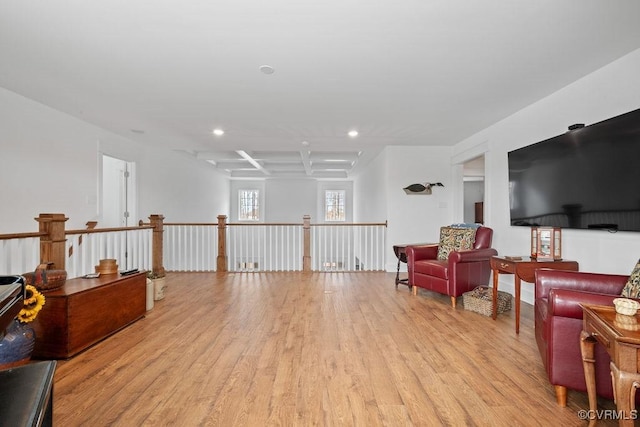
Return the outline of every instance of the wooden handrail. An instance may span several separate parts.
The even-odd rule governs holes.
[[[338,223],[312,223],[308,224],[312,227],[320,226],[383,226],[388,227],[388,222],[376,223],[348,223],[340,222]],[[304,223],[226,223],[227,226],[304,226]],[[183,224],[186,225],[194,225],[192,224]]]
[[[303,226],[303,223],[228,223],[225,225],[230,226]]]
[[[199,223],[197,222],[193,223],[189,223],[185,222],[181,223],[180,222],[172,223],[164,222],[163,224],[166,226],[216,226],[219,224],[215,223],[203,223],[205,222]]]
[[[0,240],[20,239],[23,238],[34,238],[39,237],[46,236],[46,233],[40,232],[27,232],[23,233],[0,234]]]
[[[386,221],[382,223],[342,223],[344,222],[336,223],[322,223],[310,224],[311,227],[335,226],[382,226],[387,227],[388,225]]]
[[[39,225],[39,231],[35,232],[0,234],[0,241],[13,239],[40,238],[40,262],[53,262],[55,268],[64,269],[66,258],[65,242],[69,236],[79,235],[81,240],[83,234],[89,234],[146,230],[152,230],[152,272],[161,278],[165,273],[163,262],[163,240],[164,226],[192,226],[217,227],[218,242],[217,271],[221,272],[228,271],[226,248],[226,235],[229,227],[301,227],[303,234],[303,271],[310,271],[311,265],[310,249],[311,227],[388,227],[388,222],[354,223],[336,222],[311,224],[311,219],[309,215],[304,215],[303,222],[243,222],[227,223],[225,215],[218,215],[218,222],[184,222],[164,223],[164,216],[157,214],[151,215],[148,223],[140,220],[137,226],[100,228],[95,228],[96,222],[92,221],[88,223],[86,229],[65,230],[65,223],[68,219],[64,214],[56,213],[44,213],[35,218]]]
[[[66,230],[64,235],[70,235],[89,234],[110,232],[129,231],[149,229],[153,229],[154,227],[150,225],[146,225],[144,226],[118,227],[108,228],[81,229],[77,230]]]

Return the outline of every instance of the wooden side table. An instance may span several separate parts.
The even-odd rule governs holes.
[[[600,342],[604,347],[611,358],[611,369],[614,393],[619,419],[619,426],[633,426],[638,414],[635,410],[635,393],[633,389],[640,388],[640,315],[626,316],[617,314],[613,306],[604,306],[581,304],[583,311],[583,328],[580,345],[589,401],[590,426],[596,423],[597,403],[595,372],[595,343]]]
[[[494,256],[490,261],[491,268],[493,272],[493,296],[492,294],[493,310],[492,316],[495,321],[497,314],[497,302],[499,275],[501,273],[514,274],[516,319],[515,331],[519,334],[520,312],[521,288],[521,281],[533,283],[535,279],[534,273],[536,269],[547,268],[561,270],[578,271],[579,266],[578,262],[566,260],[552,261],[541,261],[528,257],[518,257],[518,258]]]
[[[397,266],[397,271],[395,281],[395,285],[397,289],[398,284],[405,284],[411,289],[412,286],[408,283],[408,278],[400,279],[399,275],[401,262],[403,263],[407,263],[406,252],[406,248],[409,246],[418,246],[427,245],[433,243],[417,243],[413,244],[401,244],[393,245],[393,249],[395,254],[398,259]]]

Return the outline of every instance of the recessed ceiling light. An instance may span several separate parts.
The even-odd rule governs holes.
[[[213,130],[213,134],[217,136],[221,136],[225,133],[224,130],[217,128]]]
[[[269,75],[274,73],[275,71],[273,67],[268,65],[261,65],[259,68],[260,71],[264,74]]]
[[[308,146],[309,144],[309,142],[307,141],[302,141],[301,144],[305,146]]]
[[[348,132],[349,137],[354,138],[358,136],[358,131],[356,130],[352,130]]]

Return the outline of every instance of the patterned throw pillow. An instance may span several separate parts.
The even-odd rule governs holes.
[[[639,260],[629,278],[622,291],[621,296],[625,297],[634,298],[640,298],[640,260]]]
[[[440,227],[440,240],[438,250],[437,259],[442,260],[447,260],[449,256],[450,252],[464,250],[472,249],[475,239],[476,230],[471,228]]]

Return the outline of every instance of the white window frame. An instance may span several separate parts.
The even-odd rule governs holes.
[[[251,189],[238,189],[238,221],[245,221],[256,222],[260,221],[261,212],[260,203],[260,190],[255,188]],[[246,198],[242,196],[246,193],[254,193],[253,200],[255,203],[253,206],[254,210],[257,211],[257,215],[254,217],[247,216],[243,216],[245,211],[243,208],[243,201]]]
[[[328,189],[324,191],[323,206],[324,204],[324,220],[327,222],[345,222],[347,217],[346,206],[347,202],[346,197],[346,190],[340,189]],[[328,198],[330,195],[330,193],[335,193],[338,197],[340,199],[338,203],[338,216],[340,213],[340,206],[342,209],[342,214],[341,218],[336,219],[330,218],[330,212],[329,210],[331,205],[328,202]]]

